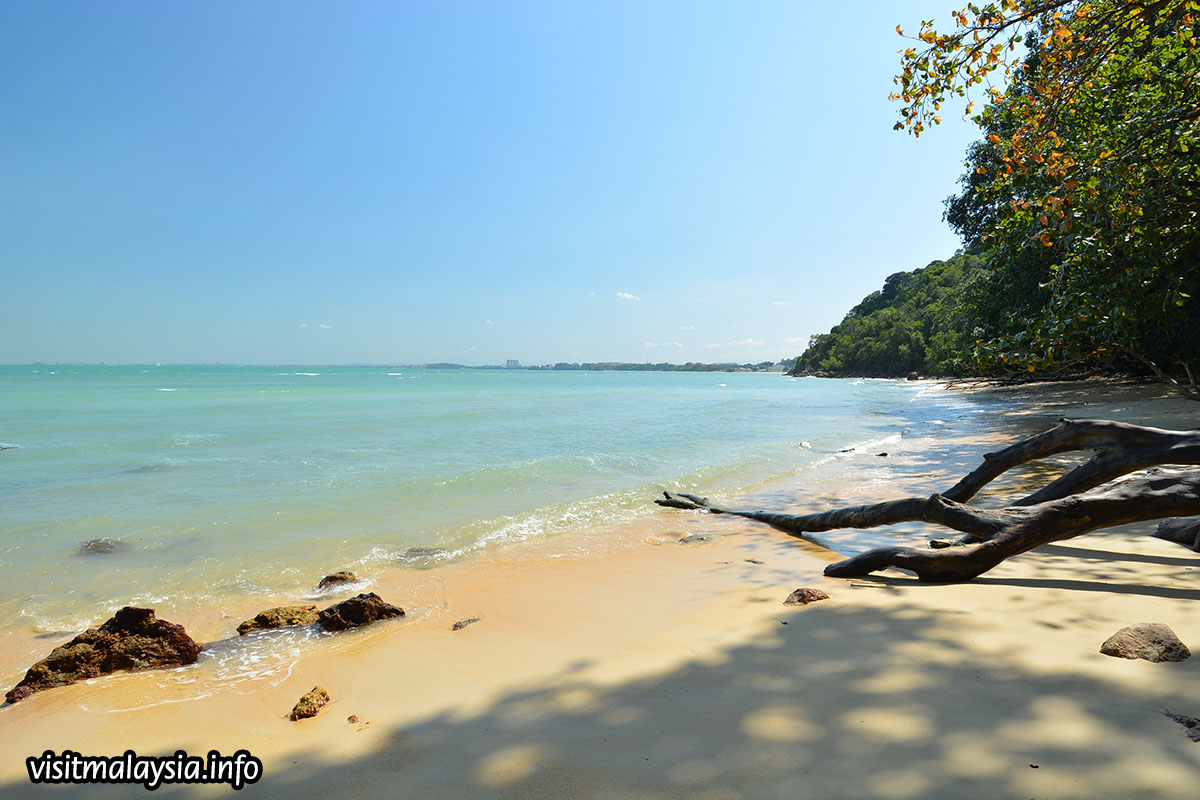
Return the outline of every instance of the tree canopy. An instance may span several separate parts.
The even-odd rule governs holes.
[[[936,261],[924,268],[888,276],[882,289],[871,293],[850,311],[843,320],[828,333],[812,337],[806,350],[796,361],[792,374],[817,373],[879,377],[899,377],[914,371],[925,374],[957,374],[963,370],[961,355],[967,331],[957,309],[960,295],[980,271],[984,260],[977,254],[959,254],[945,261]]]
[[[902,103],[898,127],[918,136],[937,122],[948,99],[962,100],[969,115],[980,100],[983,108],[973,117],[985,135],[968,153],[962,193],[948,202],[947,217],[970,246],[989,249],[989,274],[963,294],[960,313],[976,321],[966,355],[977,371],[1061,376],[1120,365],[1150,372],[1197,400],[1200,395],[1193,366],[1200,357],[1200,310],[1193,298],[1200,248],[1196,216],[1200,209],[1200,52],[1196,40],[1200,3],[1193,0],[1125,1],[1005,0],[980,6],[971,4],[954,15],[954,30],[944,34],[926,20],[912,38],[917,45],[904,50],[894,98]],[[1006,312],[1004,294],[1017,301]]]

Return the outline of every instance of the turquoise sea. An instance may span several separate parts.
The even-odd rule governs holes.
[[[367,576],[390,566],[426,568],[516,542],[657,513],[651,499],[664,489],[700,489],[727,497],[751,494],[781,476],[817,467],[848,447],[869,447],[932,425],[953,401],[911,382],[792,379],[777,374],[725,373],[548,372],[519,370],[432,370],[377,367],[53,366],[0,366],[0,596],[0,618],[28,632],[80,630],[125,604],[198,606],[237,596],[303,594],[321,574],[347,567]],[[117,553],[89,553],[82,544],[97,539],[120,540]],[[421,555],[410,548],[440,548]]]

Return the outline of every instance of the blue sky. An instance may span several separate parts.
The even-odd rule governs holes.
[[[121,363],[354,363],[622,361],[757,361],[794,355],[890,274],[952,255],[960,243],[941,220],[942,200],[953,192],[974,127],[948,112],[945,125],[918,140],[891,130],[896,109],[887,99],[902,43],[893,28],[937,16],[929,2],[865,2],[848,9],[798,2],[275,2],[7,2],[0,7],[0,363],[75,361]]]

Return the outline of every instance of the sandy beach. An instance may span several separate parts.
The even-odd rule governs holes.
[[[26,776],[25,757],[69,749],[87,755],[251,752],[263,761],[264,776],[241,794],[260,797],[545,798],[744,800],[775,798],[1180,798],[1200,784],[1200,750],[1163,711],[1200,716],[1200,658],[1163,664],[1109,658],[1097,649],[1118,628],[1141,622],[1165,622],[1194,650],[1200,649],[1200,555],[1146,536],[1155,523],[1124,526],[1027,553],[964,585],[924,585],[900,571],[854,581],[827,580],[820,572],[837,554],[769,528],[735,519],[666,510],[648,522],[585,533],[507,549],[428,572],[395,570],[370,588],[411,615],[305,646],[289,675],[196,698],[187,684],[163,691],[160,673],[128,674],[44,692],[0,710],[0,796],[130,797],[145,794],[140,786],[34,786]],[[1050,427],[1058,417],[1117,419],[1170,428],[1200,428],[1200,405],[1175,399],[1159,387],[1104,383],[965,390],[980,401],[987,420],[968,435],[948,424],[942,437],[901,440],[886,457],[859,456],[855,482],[824,483],[817,474],[772,489],[782,509],[814,510],[831,501],[851,504],[944,490],[996,445]],[[255,608],[159,615],[184,624],[199,642],[224,640]],[[300,695],[319,683],[333,701],[314,719],[291,723],[285,716]],[[990,504],[1024,482],[1044,480],[1054,466],[1022,469],[981,498]],[[228,786],[174,785],[156,791],[170,797],[229,795]],[[783,599],[798,586],[822,589],[831,599],[807,606],[783,606]],[[713,541],[683,546],[676,539],[693,533],[710,533]],[[851,532],[828,537],[844,549],[855,541]],[[450,625],[471,616],[481,621],[457,632]]]

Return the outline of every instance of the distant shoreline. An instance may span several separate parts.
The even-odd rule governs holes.
[[[194,367],[378,369],[479,370],[514,371],[615,371],[648,372],[756,372],[784,374],[791,368],[790,360],[775,362],[740,363],[732,362],[709,363],[705,362],[689,362],[682,364],[663,362],[654,363],[630,362],[558,362],[554,364],[522,365],[518,364],[511,366],[494,364],[470,365],[448,362],[412,364],[314,364],[266,363],[262,364],[240,363],[167,363],[163,362],[123,363],[91,362],[34,362],[26,364],[0,364],[0,368],[127,367],[153,367],[157,368]]]

